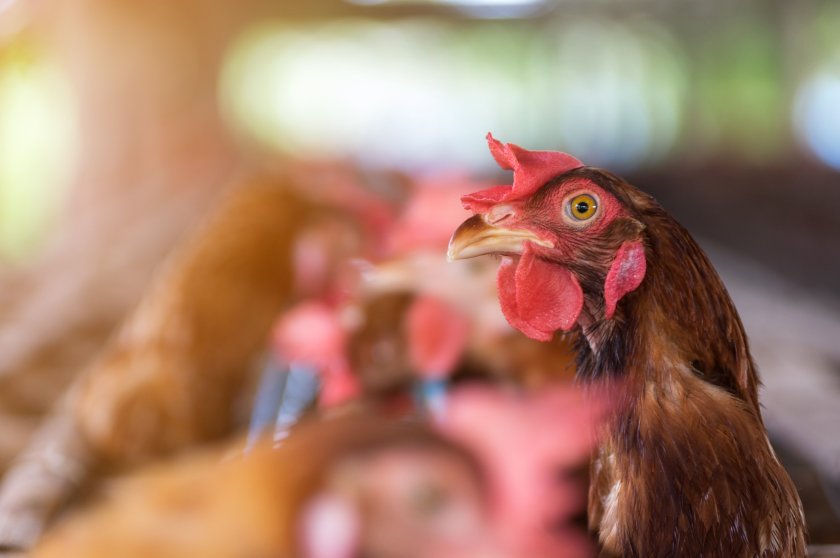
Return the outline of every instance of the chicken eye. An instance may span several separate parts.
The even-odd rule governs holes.
[[[571,199],[568,206],[568,212],[573,219],[580,221],[584,221],[590,219],[595,215],[598,206],[597,201],[593,196],[586,194],[580,194]]]

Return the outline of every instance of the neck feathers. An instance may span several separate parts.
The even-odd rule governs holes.
[[[757,396],[758,380],[741,320],[720,278],[708,258],[684,228],[656,205],[651,205],[644,214],[648,267],[646,276],[641,286],[622,300],[614,318],[610,320],[596,319],[585,325],[581,349],[581,376],[587,380],[602,377],[623,377],[632,382],[633,377],[665,372],[677,368],[688,370],[697,378],[743,401],[760,417]],[[601,308],[590,308],[591,314],[604,316]]]
[[[680,225],[652,203],[642,211],[648,271],[641,286],[621,299],[614,319],[605,321],[598,297],[590,294],[582,325],[579,372],[583,379],[619,378],[622,394],[593,462],[590,490],[590,526],[598,531],[606,556],[720,556],[723,548],[726,556],[804,556],[804,522],[796,490],[774,455],[765,434],[757,399],[757,377],[743,327],[729,295],[705,254]],[[586,282],[593,289],[598,277]]]

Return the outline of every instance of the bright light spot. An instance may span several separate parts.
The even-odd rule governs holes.
[[[655,24],[637,25],[575,23],[537,33],[530,29],[487,24],[459,27],[426,20],[390,25],[363,21],[346,21],[307,28],[263,26],[244,35],[231,51],[220,83],[223,108],[230,122],[246,136],[286,153],[353,157],[363,162],[411,169],[491,166],[482,137],[490,130],[503,140],[542,149],[563,148],[593,164],[610,164],[625,168],[658,160],[668,152],[680,131],[685,86],[681,63],[672,41]]]
[[[245,134],[256,136],[261,142],[288,152],[354,157],[369,163],[414,167],[459,165],[471,160],[480,165],[487,159],[482,139],[488,130],[502,130],[506,120],[515,120],[527,111],[525,100],[510,77],[520,72],[504,41],[486,42],[478,50],[447,28],[424,23],[392,26],[355,22],[325,26],[303,32],[293,30],[259,29],[245,36],[234,50],[223,74],[221,88],[225,111]],[[495,59],[490,65],[482,58],[489,55]]]
[[[795,109],[795,125],[799,134],[806,144],[818,158],[831,167],[840,170],[840,74],[820,73],[804,83],[796,94]]]
[[[29,60],[20,62],[14,61],[0,67],[0,258],[24,258],[44,232],[57,207],[73,161],[75,140],[74,115],[68,90],[64,81],[52,68]]]
[[[15,1],[17,0],[0,0],[0,13],[1,13],[8,9],[17,2]]]

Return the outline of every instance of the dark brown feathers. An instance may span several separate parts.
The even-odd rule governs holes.
[[[720,278],[696,241],[651,198],[610,174],[592,169],[581,169],[560,177],[585,176],[615,196],[628,209],[630,216],[617,219],[587,247],[574,269],[586,294],[578,373],[585,379],[621,378],[623,398],[607,429],[593,463],[590,496],[590,526],[598,532],[604,556],[649,557],[669,556],[740,557],[782,557],[805,556],[805,529],[801,504],[792,482],[776,458],[766,436],[757,396],[758,379],[740,318]],[[621,241],[640,236],[646,245],[647,273],[643,284],[620,302],[614,319],[604,320],[603,296],[604,272]]]

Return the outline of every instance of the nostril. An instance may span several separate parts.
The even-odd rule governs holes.
[[[485,220],[488,224],[495,225],[513,216],[514,214],[514,208],[510,205],[495,205],[485,216]]]

